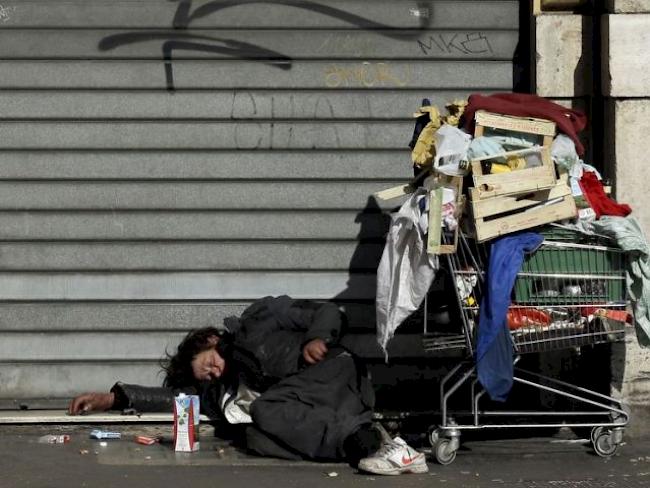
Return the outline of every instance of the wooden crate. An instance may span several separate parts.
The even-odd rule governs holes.
[[[430,186],[429,193],[429,221],[427,247],[428,254],[450,254],[456,252],[461,217],[464,209],[465,199],[462,193],[463,185],[463,177],[454,176],[450,176],[438,173]],[[441,212],[442,188],[453,188],[456,193],[456,207],[455,216],[459,224],[454,233],[452,243],[441,243]]]
[[[576,216],[577,212],[576,205],[566,180],[566,175],[563,175],[552,188],[533,192],[501,196],[485,199],[478,198],[476,188],[469,188],[472,212],[474,220],[476,237],[478,241],[484,241],[498,236]]]
[[[519,194],[523,192],[534,191],[552,188],[556,183],[555,167],[550,155],[550,147],[537,147],[533,148],[507,152],[478,158],[471,160],[475,199],[493,198],[497,196],[513,194]],[[542,166],[520,169],[505,173],[484,174],[482,163],[499,158],[514,156],[523,156],[532,153],[538,153]]]
[[[556,124],[548,120],[530,117],[519,117],[497,114],[481,110],[475,112],[475,126],[474,137],[486,136],[494,134],[513,135],[529,135],[539,146],[551,146],[556,132]]]

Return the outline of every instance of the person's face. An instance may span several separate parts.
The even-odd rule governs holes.
[[[223,374],[225,367],[225,361],[213,347],[197,354],[193,359],[191,363],[194,378],[201,381],[206,381],[219,378]]]

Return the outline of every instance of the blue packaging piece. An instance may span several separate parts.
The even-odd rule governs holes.
[[[103,431],[99,430],[95,429],[97,430],[92,430],[90,434],[90,438],[97,439],[120,439],[121,437],[121,433],[117,432]]]

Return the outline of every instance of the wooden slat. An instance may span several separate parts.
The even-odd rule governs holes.
[[[429,190],[428,234],[427,239],[427,252],[430,254],[438,254],[440,250],[441,238],[442,207],[443,189],[440,187]]]
[[[513,171],[508,173],[480,175],[474,177],[474,181],[475,187],[473,193],[474,197],[480,199],[492,198],[498,196],[510,194],[514,194],[551,188],[556,180],[553,168],[541,166],[533,168]]]
[[[498,129],[516,132],[523,132],[529,134],[536,134],[554,137],[556,133],[556,128],[555,123],[549,120],[539,119],[531,117],[517,117],[492,113],[481,110],[476,112],[475,117],[477,126],[481,126]]]
[[[307,272],[179,272],[173,273],[151,272],[127,273],[34,273],[0,272],[0,300],[200,300],[252,300],[264,296],[286,294],[295,298],[306,298],[329,299],[336,297],[343,299],[372,299],[375,294],[375,275],[370,274],[329,271]],[[355,283],[351,289],[349,283]]]
[[[483,218],[536,205],[559,197],[563,197],[571,193],[570,188],[564,183],[549,189],[527,194],[511,195],[503,196],[481,200],[472,200],[472,212],[475,218]]]
[[[181,30],[169,28],[165,30],[108,31],[104,30],[0,30],[0,59],[163,59],[168,45],[172,59],[271,59],[275,58],[304,59],[360,59],[364,60],[433,59],[490,59],[511,60],[518,41],[518,30],[501,31],[453,30],[421,30],[416,31],[390,30],[365,31],[361,30],[314,30],[296,29],[289,32],[285,30],[222,30],[216,31],[196,29]]]
[[[258,239],[282,240],[286,239],[325,240],[382,238],[387,231],[389,216],[378,213],[364,213],[360,211],[234,211],[218,212],[180,211],[64,212],[0,212],[0,240],[9,240],[184,240],[223,239],[227,240]]]
[[[548,205],[535,207],[516,214],[487,221],[483,221],[479,219],[475,222],[477,239],[482,241],[513,232],[569,218],[575,217],[577,213],[576,206],[573,197],[570,195],[565,197],[560,202]]]
[[[292,63],[277,63],[270,65],[260,62],[232,61],[188,61],[180,60],[171,62],[174,83],[169,83],[163,61],[0,61],[0,89],[36,88],[43,89],[141,89],[164,90],[171,84],[177,89],[278,89],[324,88],[333,89],[389,88],[420,89],[427,92],[444,89],[459,90],[506,90],[512,88],[512,63],[508,61],[420,61],[416,63],[404,62],[297,61]]]
[[[556,183],[556,170],[550,155],[550,147],[542,147],[537,150],[533,148],[508,152],[471,160],[474,187],[471,192],[472,200],[491,198],[503,195],[514,194],[530,191],[535,191],[552,188]],[[502,173],[483,174],[481,161],[495,159],[505,156],[509,157],[518,153],[522,156],[529,152],[540,152],[541,166],[520,169]]]
[[[413,122],[338,122],[334,124],[323,122],[239,122],[234,124],[227,122],[175,122],[86,122],[82,123],[64,122],[0,122],[0,149],[36,149],[40,148],[59,149],[156,149],[165,148],[173,150],[186,149],[390,149],[404,147],[404,140],[412,130]]]
[[[417,29],[426,28],[518,28],[517,2],[482,0],[467,1],[439,0],[434,2],[382,0],[374,0],[370,10],[366,0],[279,1],[272,2],[240,1],[233,3],[225,3],[206,0],[194,0],[188,13],[177,25],[199,28],[231,28],[245,29],[268,28],[360,28],[368,30],[384,27]],[[23,0],[4,5],[8,9],[2,29],[20,27],[86,28],[90,27],[113,28],[171,28],[180,3],[166,0],[121,0],[117,1],[95,0],[68,0],[64,2],[35,0]]]
[[[416,188],[413,184],[408,183],[406,184],[402,184],[391,187],[376,192],[372,195],[379,201],[389,201],[410,194],[414,192]]]
[[[143,270],[153,271],[160,270],[186,271],[193,270],[239,270],[243,271],[260,270],[346,270],[350,267],[375,272],[383,249],[383,243],[358,243],[353,240],[332,242],[261,242],[257,241],[161,243],[153,242],[128,243],[112,242],[32,242],[0,243],[0,270],[7,271],[30,270],[34,271]]]

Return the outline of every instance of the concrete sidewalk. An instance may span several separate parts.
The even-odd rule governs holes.
[[[170,443],[171,425],[108,425],[103,428],[122,432],[122,440],[108,441],[106,446],[101,446],[99,441],[89,439],[89,432],[98,425],[58,425],[0,426],[0,487],[167,487],[171,486],[247,488],[284,487],[318,488],[323,487],[429,487],[435,484],[450,488],[517,487],[625,487],[650,486],[650,439],[629,439],[614,457],[607,459],[596,457],[587,442],[564,435],[546,438],[488,440],[468,440],[462,444],[455,462],[448,466],[441,466],[431,461],[429,474],[386,477],[362,474],[344,464],[326,464],[286,461],[248,456],[213,436],[213,428],[204,424],[201,429],[201,452],[191,454],[175,453]],[[162,444],[150,446],[137,445],[132,439],[135,434],[161,435],[166,439]],[[67,444],[39,444],[38,437],[48,434],[69,433],[72,440]]]

